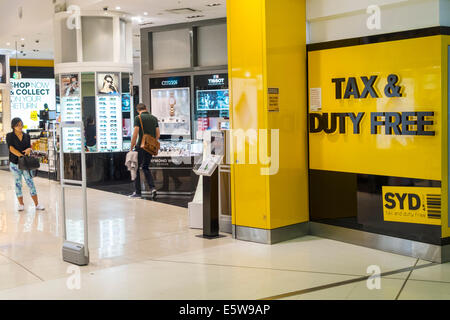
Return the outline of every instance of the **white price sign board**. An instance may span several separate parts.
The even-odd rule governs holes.
[[[96,101],[97,109],[96,114],[97,122],[97,142],[99,152],[117,152],[122,151],[123,146],[122,127],[122,105],[121,96],[115,95],[104,95],[96,97]]]
[[[73,94],[61,97],[61,120],[64,122],[73,122],[82,121],[82,114],[81,99],[78,91]],[[63,149],[65,153],[81,153],[82,143],[81,130],[78,128],[63,128]]]
[[[194,171],[197,175],[204,176],[212,176],[212,175],[221,162],[222,162],[223,156],[215,155],[210,155],[208,158],[204,159],[202,163],[198,169],[194,170]]]

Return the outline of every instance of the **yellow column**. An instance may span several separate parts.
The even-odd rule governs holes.
[[[442,128],[443,135],[442,142],[442,217],[441,215],[442,223],[442,238],[450,238],[450,226],[449,203],[449,141],[449,125],[448,121],[442,121]],[[441,48],[442,56],[442,65],[441,69],[442,75],[441,81],[442,91],[442,115],[448,115],[450,111],[449,90],[450,86],[449,79],[449,74],[450,66],[449,68],[450,56],[450,36],[446,35],[441,36],[442,50]],[[443,261],[450,260],[450,257],[446,257],[447,259],[444,258]]]
[[[308,197],[307,128],[306,39],[305,0],[227,0],[230,92],[231,100],[230,114],[232,133],[235,137],[232,141],[232,201],[234,234],[239,239],[267,243],[273,243],[297,237],[309,232],[307,224],[309,218]],[[271,155],[271,162],[268,166],[263,154]],[[241,146],[245,147],[246,159],[242,158]],[[239,137],[243,138],[245,133],[245,143],[239,143]],[[269,142],[268,146],[264,147],[265,136]]]

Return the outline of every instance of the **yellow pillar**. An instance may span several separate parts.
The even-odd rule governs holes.
[[[231,168],[232,184],[233,234],[239,239],[265,243],[274,243],[307,234],[309,217],[308,200],[307,115],[307,101],[305,0],[227,0],[230,94],[231,101],[230,114],[232,133],[232,163]],[[271,163],[267,166],[264,154],[271,156]],[[245,143],[238,143],[245,133]],[[265,136],[269,142],[268,146],[264,146]],[[244,149],[246,154],[245,160],[241,156]]]

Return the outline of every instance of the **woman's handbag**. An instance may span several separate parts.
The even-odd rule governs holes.
[[[140,147],[147,152],[153,156],[157,156],[159,152],[160,148],[160,144],[158,140],[154,137],[149,134],[145,134],[144,131],[143,123],[140,115],[139,117],[143,134],[141,146]]]
[[[35,170],[39,169],[40,165],[40,163],[38,159],[34,157],[30,156],[23,156],[19,158],[19,162],[18,165],[20,170],[29,170],[27,171]]]

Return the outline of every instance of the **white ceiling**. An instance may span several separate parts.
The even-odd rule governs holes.
[[[84,11],[102,10],[106,7],[113,11],[117,11],[115,7],[120,6],[120,11],[130,15],[133,19],[134,29],[134,34],[139,35],[140,26],[155,26],[226,17],[226,0],[65,0],[0,0],[0,52],[7,52],[15,56],[15,44],[17,40],[19,52],[18,57],[22,59],[53,59],[53,25],[54,5],[65,1],[67,5],[78,5]],[[176,14],[165,11],[179,8],[191,8],[200,11],[190,14]],[[135,56],[139,56],[139,38],[134,36],[134,48]],[[192,15],[202,15],[202,17],[191,19],[186,18]],[[209,7],[213,3],[221,4],[219,6]],[[22,7],[22,18],[19,18],[19,11]],[[144,15],[145,11],[149,15]]]

